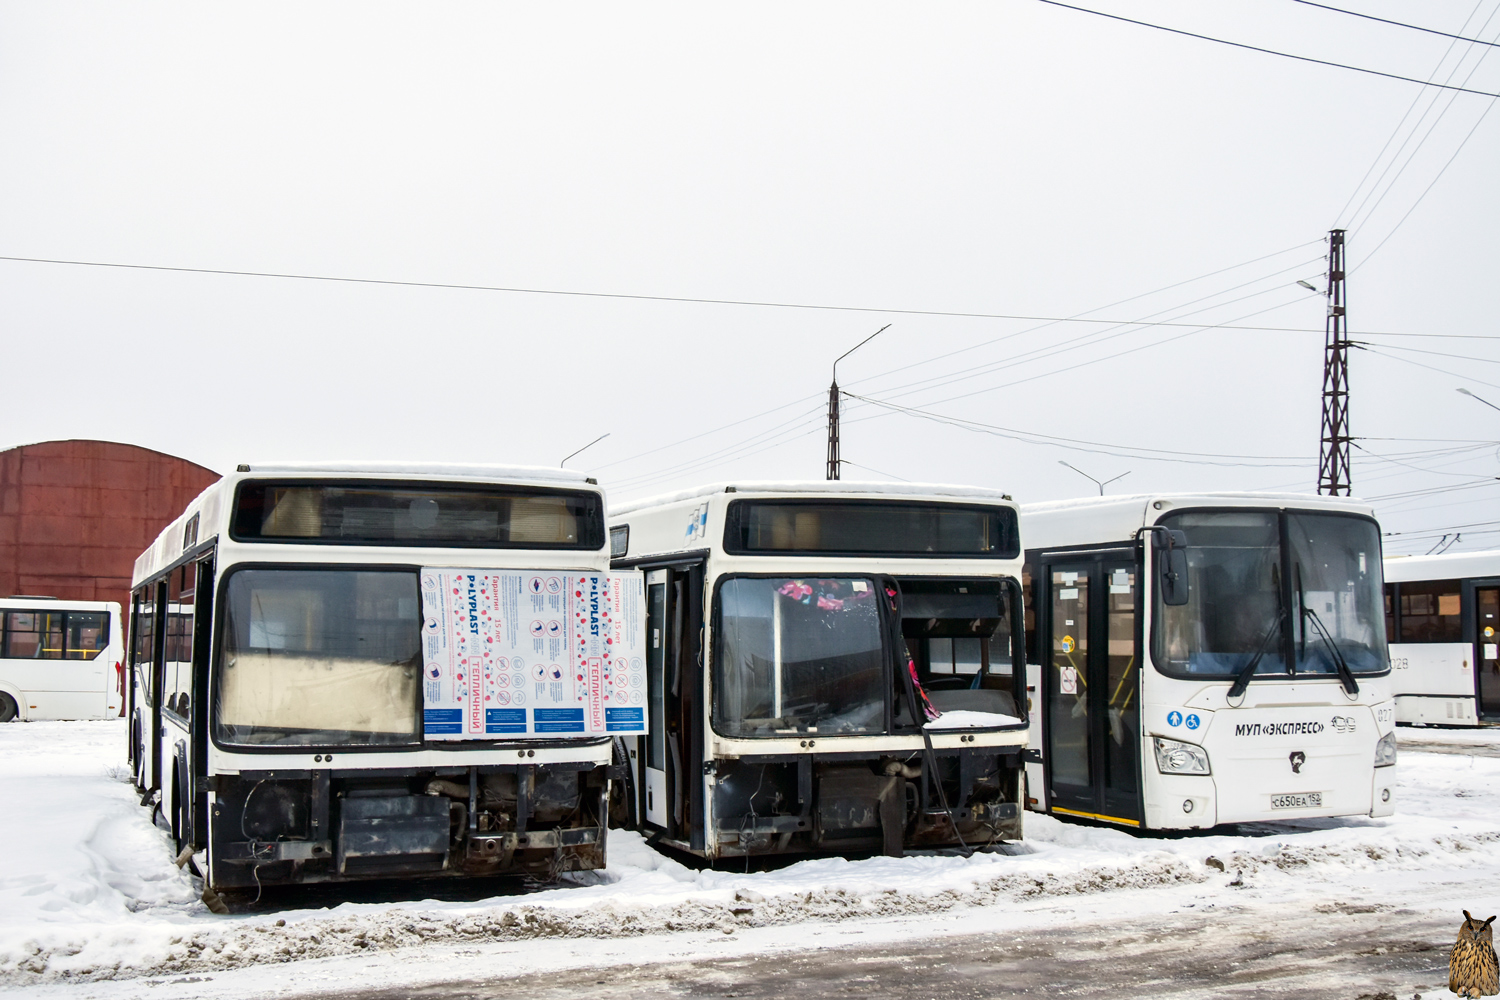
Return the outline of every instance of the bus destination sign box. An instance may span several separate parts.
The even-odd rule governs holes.
[[[646,733],[644,577],[640,572],[573,574],[550,570],[485,570],[422,568],[424,736],[428,740],[492,740],[636,735]]]

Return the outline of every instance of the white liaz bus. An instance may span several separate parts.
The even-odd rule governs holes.
[[[1500,717],[1500,550],[1385,558],[1387,628],[1398,723],[1472,727]]]
[[[632,740],[632,822],[654,841],[710,859],[796,852],[875,852],[899,856],[906,848],[977,847],[1020,836],[1022,757],[1026,744],[1019,546],[1016,506],[1000,493],[963,487],[816,481],[717,485],[621,506],[610,513],[613,565],[645,571],[648,636],[645,679],[650,734]]]
[[[1369,506],[1353,501],[1312,495],[1225,494],[1110,497],[1026,505],[1021,512],[1030,590],[1030,684],[1036,697],[1033,743],[1042,747],[1042,764],[1030,766],[1028,807],[1052,813],[1138,828],[1193,829],[1242,822],[1392,813],[1395,789],[1394,709],[1383,618],[1380,535]]]
[[[644,731],[644,705],[628,703],[628,653],[640,651],[639,596],[629,575],[609,575],[603,495],[593,481],[567,471],[487,466],[243,464],[195,499],[136,562],[131,611],[131,757],[144,803],[155,799],[183,854],[206,849],[205,880],[212,889],[380,877],[541,872],[604,867],[612,734]]]
[[[114,718],[120,714],[123,691],[123,634],[120,605],[116,602],[66,601],[45,597],[20,596],[0,599],[0,723],[15,720],[74,720]]]

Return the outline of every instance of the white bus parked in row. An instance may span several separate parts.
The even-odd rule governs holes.
[[[25,595],[0,599],[0,722],[12,721],[101,719],[119,716],[124,686],[121,608],[116,602],[68,601]]]
[[[978,488],[818,481],[716,485],[620,506],[610,513],[613,565],[645,571],[648,634],[646,684],[650,731],[629,750],[635,783],[629,819],[655,841],[710,859],[777,853],[870,851],[899,856],[907,847],[978,846],[1021,836],[1021,772],[1026,739],[1019,547],[1016,506],[1003,494]]]
[[[1025,505],[1021,513],[1029,586],[1033,746],[1042,748],[1042,764],[1029,766],[1028,805],[1039,810],[1139,828],[1178,829],[1292,818],[1390,814],[1394,808],[1394,709],[1382,611],[1381,538],[1369,506],[1341,499],[1297,495],[1205,494],[1114,497]]]
[[[613,734],[644,731],[644,699],[631,684],[630,653],[641,653],[639,576],[609,574],[603,495],[591,479],[557,470],[494,466],[242,465],[196,498],[136,562],[132,604],[131,756],[137,784],[169,821],[180,851],[207,849],[206,883],[214,889],[386,876],[491,874],[603,868]]]
[[[1473,726],[1500,719],[1500,560],[1500,550],[1433,555],[1388,557],[1385,561],[1387,631],[1393,668],[1392,677],[1398,723]]]

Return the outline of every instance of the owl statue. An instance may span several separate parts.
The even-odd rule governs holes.
[[[1492,940],[1492,924],[1497,917],[1493,916],[1481,922],[1464,910],[1465,921],[1461,927],[1450,957],[1450,974],[1449,989],[1460,997],[1475,998],[1500,994],[1500,967]]]

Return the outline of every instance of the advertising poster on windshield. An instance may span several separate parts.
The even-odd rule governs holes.
[[[549,571],[423,568],[420,575],[423,610],[423,668],[424,738],[431,740],[494,740],[640,734],[646,731],[644,656],[645,635],[643,575],[638,572],[577,574]]]

